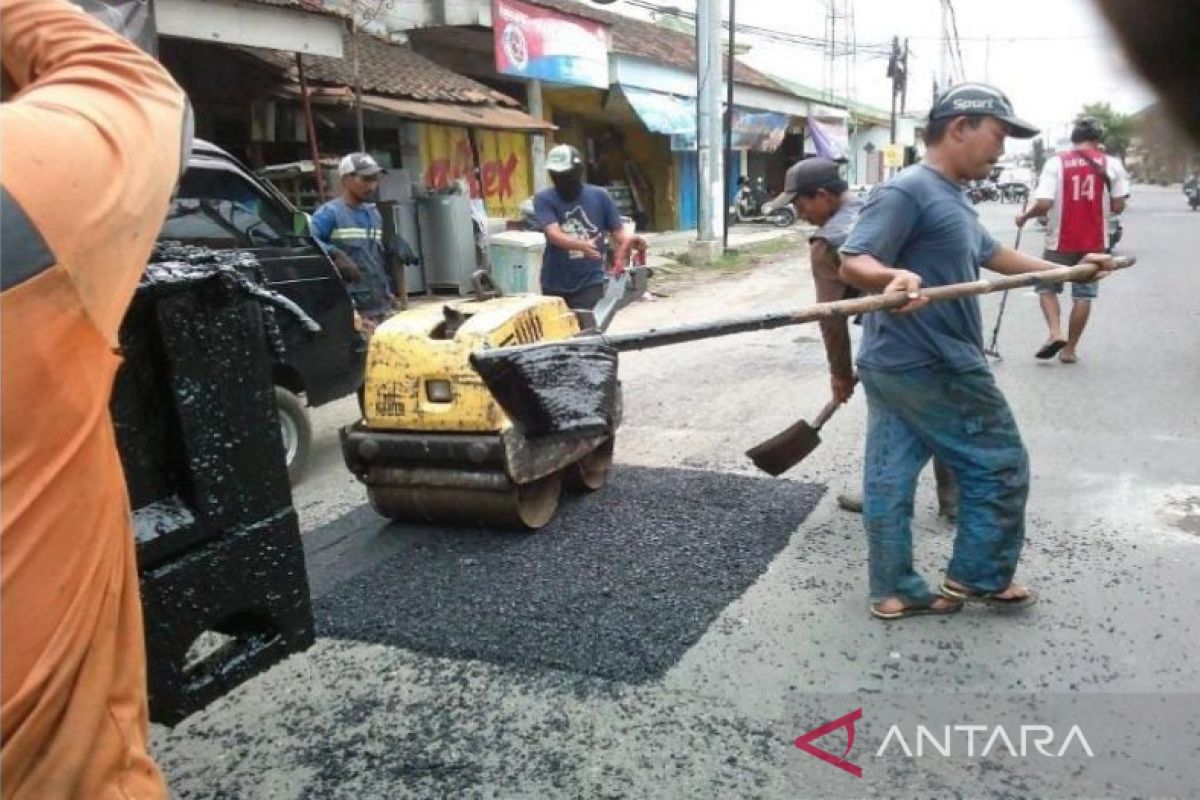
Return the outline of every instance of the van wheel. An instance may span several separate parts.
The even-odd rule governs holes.
[[[276,386],[274,391],[286,463],[290,479],[293,484],[298,482],[305,468],[311,449],[312,431],[310,419],[303,403],[298,396],[286,389]]]

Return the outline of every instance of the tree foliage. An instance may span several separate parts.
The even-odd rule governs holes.
[[[1133,120],[1131,116],[1113,110],[1110,104],[1106,102],[1098,102],[1084,105],[1080,115],[1093,117],[1103,125],[1105,132],[1103,143],[1109,152],[1119,157],[1124,158],[1133,135]]]

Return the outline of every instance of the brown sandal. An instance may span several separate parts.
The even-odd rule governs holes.
[[[926,604],[906,606],[896,611],[888,612],[880,610],[878,604],[872,604],[869,611],[875,618],[886,621],[893,621],[921,615],[947,615],[956,613],[961,610],[963,603],[955,598],[943,596],[933,596]],[[951,601],[949,605],[937,606],[933,605],[939,600]]]
[[[1027,594],[1014,597],[1006,597],[1000,596],[1010,587],[1006,587],[998,592],[981,592],[962,586],[952,585],[944,579],[939,589],[943,596],[963,603],[968,602],[981,602],[996,607],[1017,608],[1030,606],[1037,601],[1037,593],[1031,589],[1026,588]]]

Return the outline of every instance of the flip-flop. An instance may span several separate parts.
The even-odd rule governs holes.
[[[1062,349],[1068,345],[1068,340],[1058,339],[1044,344],[1035,354],[1036,359],[1047,360],[1052,358],[1059,353]]]
[[[1060,362],[1064,364],[1073,364],[1077,363],[1079,359],[1077,354],[1073,354],[1061,353],[1059,357]]]
[[[943,607],[934,607],[933,603],[938,599],[949,600],[957,600],[957,598],[934,596],[927,604],[906,606],[895,612],[886,612],[879,610],[878,605],[873,603],[870,607],[870,614],[878,619],[886,621],[894,621],[922,615],[948,615],[956,613],[962,609],[963,603],[959,601]]]
[[[1037,601],[1037,594],[1033,589],[1028,589],[1028,594],[1016,597],[1004,597],[1000,596],[1005,590],[998,592],[981,592],[964,587],[954,586],[943,580],[940,589],[941,594],[945,597],[963,602],[981,602],[995,607],[1018,608],[1030,606]]]

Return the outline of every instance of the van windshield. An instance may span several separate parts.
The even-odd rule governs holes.
[[[251,183],[235,173],[227,170],[193,166],[185,172],[159,238],[218,248],[244,248],[286,246],[291,238],[291,222],[275,204]]]

